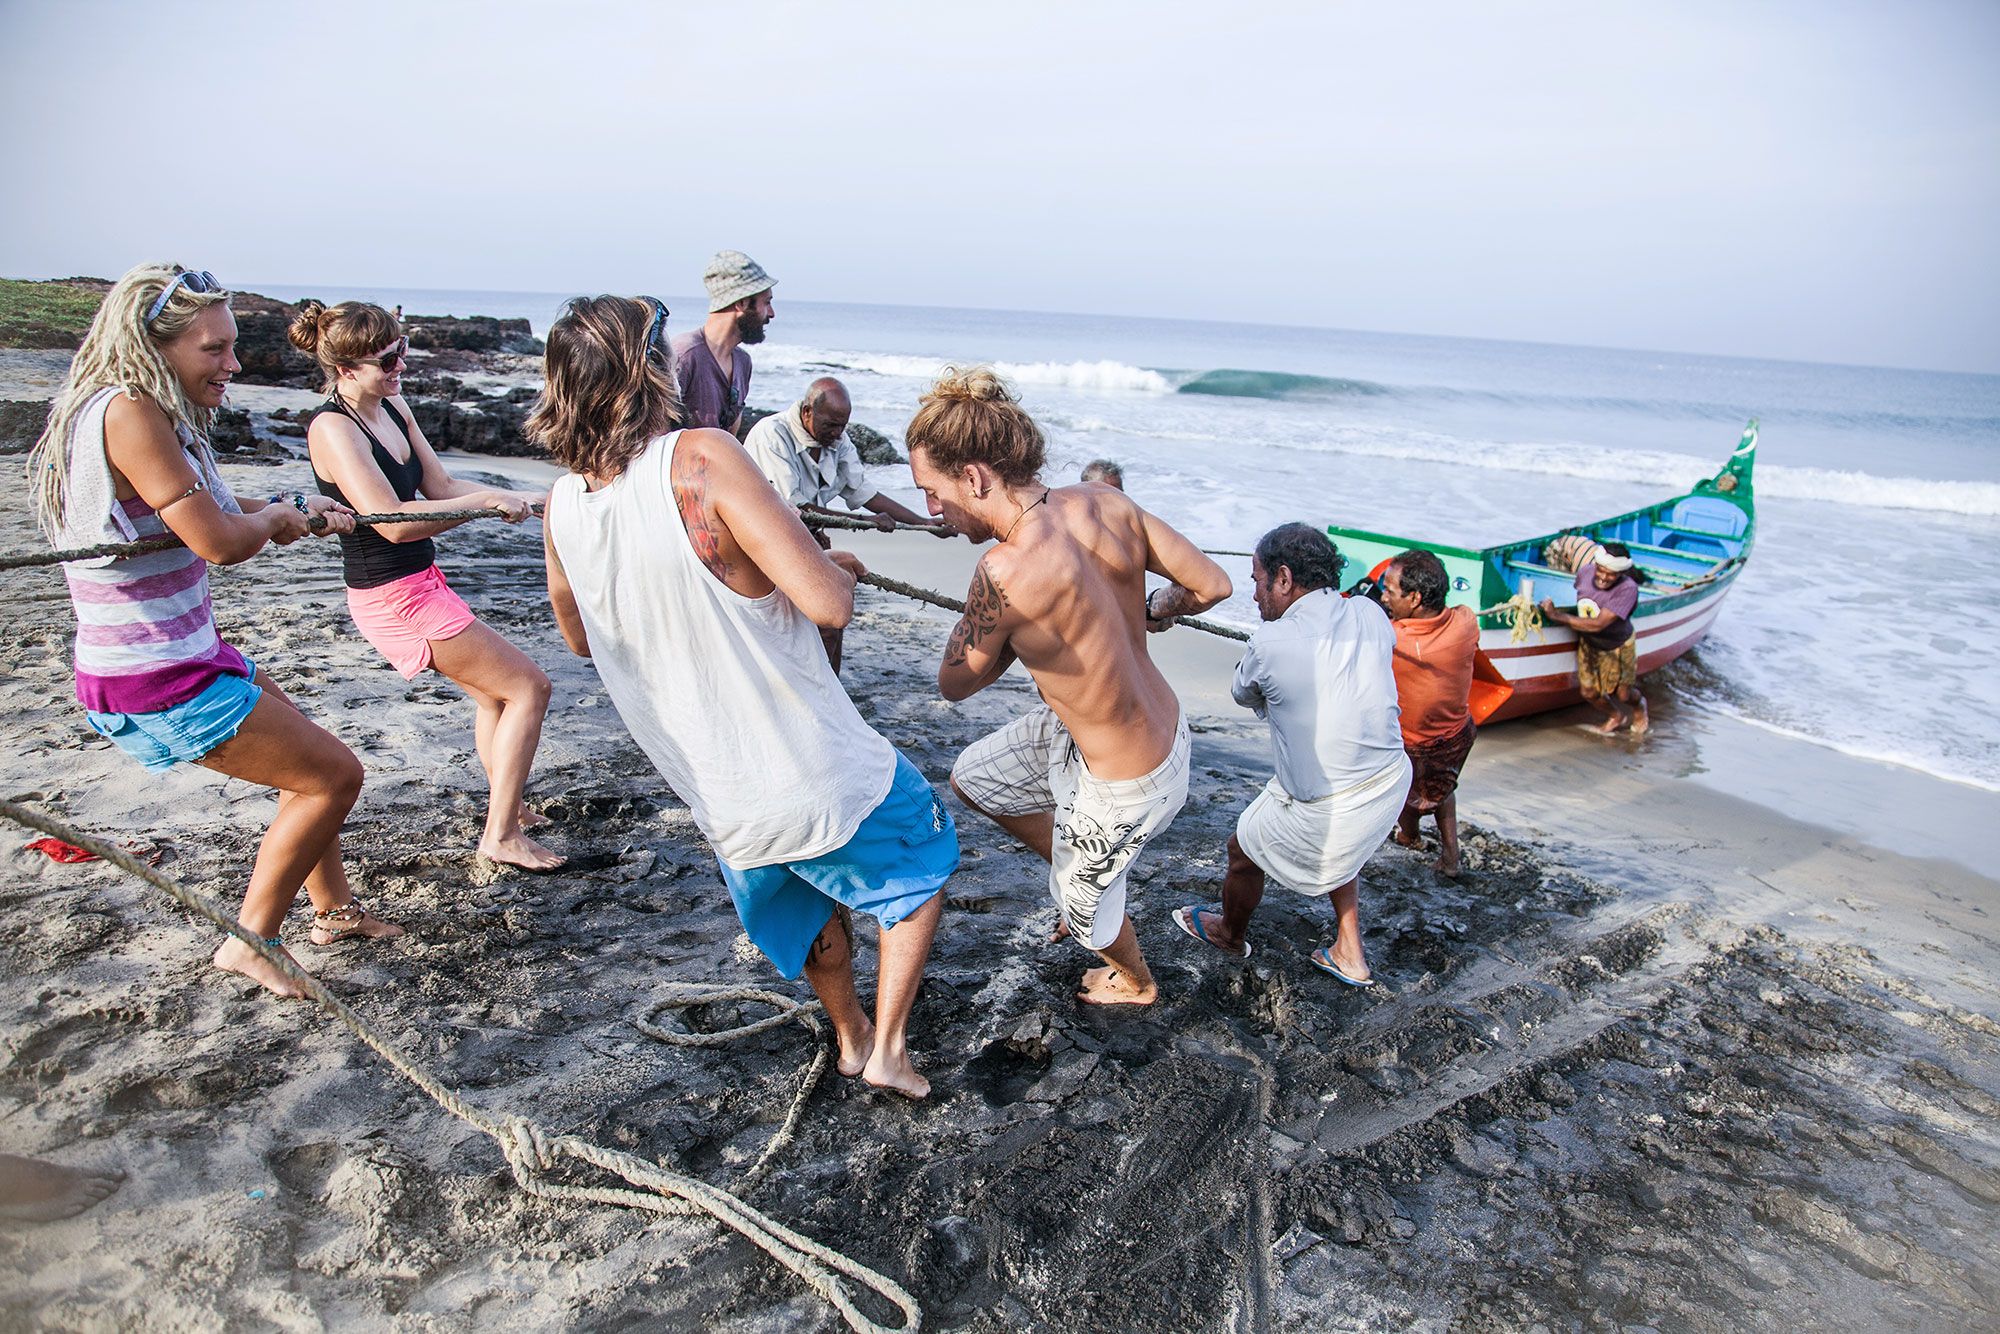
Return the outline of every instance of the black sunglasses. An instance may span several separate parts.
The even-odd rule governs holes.
[[[205,271],[189,271],[177,268],[176,276],[162,291],[149,308],[144,323],[149,325],[158,318],[177,289],[185,285],[189,291],[199,294],[221,291],[221,286],[212,273]]]
[[[408,336],[403,336],[392,350],[378,357],[374,357],[363,359],[377,364],[382,371],[389,372],[400,362],[405,360],[409,344]]]

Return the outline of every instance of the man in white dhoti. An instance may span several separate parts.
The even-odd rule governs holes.
[[[1252,569],[1256,604],[1264,623],[1252,637],[1231,688],[1235,702],[1252,709],[1270,724],[1276,773],[1240,818],[1230,843],[1221,903],[1183,907],[1174,916],[1184,932],[1232,955],[1248,957],[1247,923],[1262,897],[1267,874],[1305,896],[1331,896],[1337,921],[1336,942],[1313,951],[1312,964],[1352,987],[1374,985],[1361,943],[1358,909],[1358,872],[1395,824],[1410,782],[1410,765],[1401,739],[1397,690],[1393,672],[1394,631],[1383,609],[1367,598],[1343,598],[1336,589],[1342,558],[1323,531],[1297,522],[1274,529],[1257,542]]]

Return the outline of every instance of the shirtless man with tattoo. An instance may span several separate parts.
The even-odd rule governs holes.
[[[1052,489],[1039,480],[1045,445],[1039,429],[991,368],[947,372],[925,396],[906,433],[914,479],[930,509],[976,542],[998,538],[976,568],[964,614],[948,640],[938,676],[942,694],[957,702],[992,684],[1017,660],[1031,673],[1044,705],[968,748],[954,767],[951,784],[961,798],[1051,862],[1050,888],[1060,913],[1055,939],[1068,933],[1098,953],[1106,965],[1085,971],[1078,997],[1089,1003],[1148,1004],[1158,995],[1125,907],[1127,877],[1136,855],[1182,808],[1188,784],[1188,734],[1176,695],[1149,656],[1144,635],[1213,606],[1232,592],[1227,574],[1181,535],[1113,487],[1094,482]],[[1173,582],[1146,594],[1148,570]]]
[[[836,1032],[841,1073],[916,1099],[930,1090],[905,1051],[905,1031],[960,849],[950,812],[915,766],[862,720],[826,661],[817,629],[848,624],[860,564],[849,552],[824,552],[732,436],[718,429],[678,430],[679,398],[662,334],[667,311],[651,300],[602,297],[572,301],[547,334],[546,389],[527,430],[568,472],[552,489],[545,517],[547,575],[552,608],[567,646],[592,662],[635,741],[682,800],[711,845],[748,937],[788,979],[805,973]],[[880,922],[878,982],[873,1023],[856,995],[850,909],[866,911]]]

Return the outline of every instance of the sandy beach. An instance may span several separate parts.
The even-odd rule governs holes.
[[[1977,863],[1992,796],[1732,743],[1665,708],[1646,743],[1597,741],[1563,713],[1482,735],[1464,778],[1468,877],[1441,881],[1423,854],[1384,845],[1362,880],[1365,938],[1382,987],[1356,994],[1312,970],[1305,957],[1331,930],[1324,909],[1274,887],[1253,925],[1254,959],[1238,964],[1184,938],[1169,912],[1216,896],[1227,832],[1270,770],[1262,726],[1226,698],[1237,646],[1181,629],[1154,640],[1196,730],[1191,800],[1137,871],[1133,912],[1163,996],[1149,1011],[1096,1011],[1071,999],[1084,951],[1051,943],[1045,873],[1027,852],[960,807],[965,854],[910,1035],[932,1099],[890,1102],[830,1075],[750,1202],[896,1279],[942,1329],[1731,1329],[1777,1317],[1805,1327],[1981,1328],[2000,1318],[1999,885]],[[0,1225],[0,1326],[25,1329],[840,1329],[839,1316],[771,1261],[711,1222],[528,1199],[490,1141],[450,1118],[324,1017],[209,969],[212,934],[154,890],[103,865],[55,865],[10,832],[0,851],[0,1149],[129,1174],[115,1196],[70,1222]],[[480,614],[550,671],[556,691],[529,797],[571,863],[557,876],[487,875],[472,860],[484,799],[467,702],[435,675],[405,685],[351,629],[330,543],[274,550],[212,579],[221,629],[363,759],[369,779],[345,835],[361,894],[410,933],[387,945],[296,952],[368,1020],[489,1111],[514,1113],[729,1187],[764,1149],[813,1050],[797,1025],[708,1051],[664,1047],[635,1028],[666,982],[768,985],[794,994],[747,944],[687,812],[632,746],[588,663],[566,653],[545,608],[538,529],[474,523],[440,540],[440,564]],[[195,768],[152,778],[90,733],[70,694],[70,612],[56,570],[8,577],[0,793],[151,851],[170,875],[233,903],[272,800]],[[1019,672],[962,706],[934,692],[947,615],[866,589],[846,641],[845,683],[865,716],[941,787],[957,752],[1035,698]],[[840,534],[875,570],[959,595],[975,552],[918,535]],[[297,462],[225,470],[246,493],[310,483]],[[21,487],[0,496],[8,550],[35,544]],[[710,1006],[687,1017],[707,1029],[758,1017],[758,1007]],[[451,459],[453,468],[532,475],[535,463]],[[269,389],[252,408],[303,406]]]

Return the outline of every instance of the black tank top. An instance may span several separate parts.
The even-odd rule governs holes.
[[[431,538],[405,543],[389,542],[371,529],[361,529],[350,535],[341,535],[344,581],[349,588],[365,590],[378,587],[426,569],[435,564],[435,546]],[[418,499],[423,466],[415,454],[408,421],[386,399],[382,404],[411,447],[408,462],[399,462],[388,453],[370,428],[335,394],[320,411],[337,411],[357,424],[370,441],[374,460],[401,502]],[[354,508],[336,484],[318,475],[315,467],[315,479],[321,494]]]

